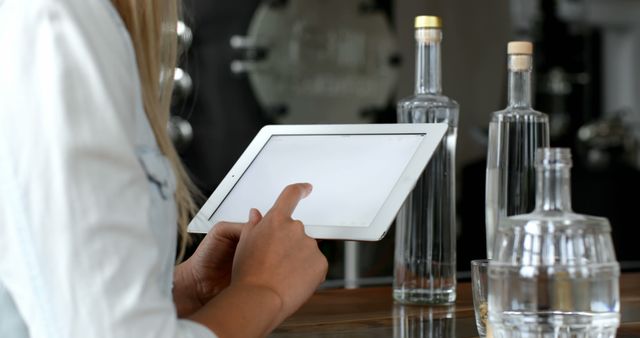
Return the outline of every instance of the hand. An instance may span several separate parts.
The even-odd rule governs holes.
[[[243,228],[233,264],[232,286],[238,286],[263,287],[273,291],[282,300],[282,311],[277,319],[278,323],[294,313],[312,294],[320,283],[325,279],[328,267],[327,259],[320,251],[316,241],[305,234],[302,222],[292,219],[291,216],[300,200],[309,195],[312,189],[311,184],[294,184],[285,188],[270,211],[256,224],[248,224]]]
[[[305,234],[303,224],[299,221],[294,221],[291,216],[299,201],[311,192],[311,184],[294,184],[286,187],[272,208],[257,224],[250,222],[242,226],[240,238],[235,249],[230,285],[189,318],[208,327],[220,337],[260,337],[265,336],[285,319],[292,314],[310,297],[317,287],[325,278],[328,266],[327,260],[320,251],[315,240]]]
[[[248,223],[241,223],[221,222],[215,225],[202,241],[192,256],[186,261],[176,267],[174,278],[174,301],[180,317],[188,316],[199,309],[228,286],[231,280],[233,260],[238,242],[243,228],[248,225],[256,225],[263,217],[257,209],[251,209]]]

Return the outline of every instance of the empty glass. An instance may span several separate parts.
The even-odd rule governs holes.
[[[472,294],[477,328],[480,337],[486,337],[486,326],[488,318],[488,281],[487,274],[489,263],[489,259],[480,259],[471,261]]]
[[[611,228],[607,219],[573,213],[571,208],[570,187],[570,168],[572,163],[569,149],[544,148],[538,150],[536,156],[537,185],[536,198],[536,209],[532,213],[508,218],[506,224],[500,224],[494,248],[494,255],[489,265],[489,323],[494,337],[527,338],[553,338],[614,337],[620,321],[619,308],[619,269],[610,234]]]

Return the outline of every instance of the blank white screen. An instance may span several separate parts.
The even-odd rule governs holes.
[[[272,136],[210,219],[214,224],[220,221],[246,222],[250,208],[256,208],[264,214],[269,210],[285,186],[294,183],[306,182],[313,184],[313,193],[300,202],[293,215],[293,219],[298,219],[307,225],[364,227],[370,224],[403,172],[424,137],[422,134],[359,135],[276,135]]]

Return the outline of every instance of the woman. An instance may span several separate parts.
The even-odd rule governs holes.
[[[220,223],[208,234],[191,258],[174,267],[178,234],[181,254],[186,244],[186,226],[192,206],[189,191],[189,181],[165,132],[175,59],[175,30],[177,3],[167,0],[0,0],[0,44],[4,47],[0,85],[0,309],[0,337],[250,337],[264,336],[296,310],[312,293],[326,275],[327,263],[314,240],[304,235],[303,224],[290,218],[297,203],[311,192],[310,184],[295,184],[287,187],[264,218],[257,210],[250,210],[246,224]]]

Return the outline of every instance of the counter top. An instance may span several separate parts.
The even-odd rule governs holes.
[[[318,337],[348,337],[352,338],[367,337],[477,337],[471,294],[471,287],[469,281],[458,285],[458,299],[453,306],[414,306],[394,304],[389,286],[352,289],[339,289],[319,291],[296,313],[282,324],[270,337]],[[626,273],[621,276],[621,312],[622,322],[618,332],[618,338],[640,337],[640,273]]]

